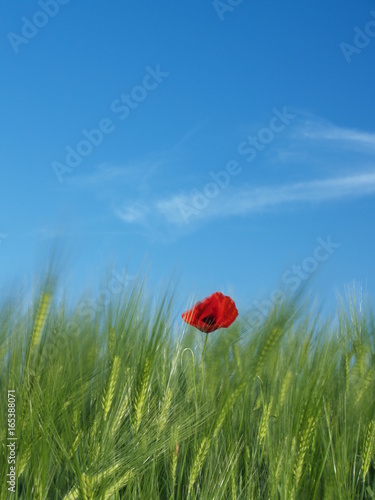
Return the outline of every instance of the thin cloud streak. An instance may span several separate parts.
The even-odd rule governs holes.
[[[340,127],[328,122],[319,123],[319,121],[313,121],[307,120],[298,131],[297,135],[303,138],[307,138],[315,140],[332,141],[342,142],[346,148],[361,148],[369,149],[373,151],[375,150],[375,134],[367,132],[359,131],[355,129],[351,129]]]
[[[139,186],[140,183],[145,183],[153,176],[157,174],[158,169],[164,165],[166,159],[154,157],[143,159],[139,159],[126,165],[112,165],[107,163],[101,164],[95,167],[92,172],[84,174],[79,174],[67,178],[67,186],[72,188],[83,189],[99,188],[106,185],[115,187],[119,185],[124,186]]]
[[[248,215],[289,204],[296,203],[303,203],[335,201],[350,197],[358,197],[371,195],[375,193],[375,173],[364,173],[359,175],[282,185],[274,187],[244,188],[223,192],[206,207],[200,210],[198,214],[191,215],[190,220],[203,220],[227,216]],[[166,200],[157,201],[156,207],[160,214],[169,222],[179,225],[183,225],[189,222],[183,215],[188,208],[195,208],[191,197],[184,195],[179,195]]]
[[[134,205],[129,205],[125,207],[117,208],[115,210],[115,215],[125,222],[128,223],[143,223],[148,211],[148,207],[144,205],[144,206],[138,204]]]
[[[255,175],[253,184],[246,183],[252,175],[251,169],[244,170],[241,188],[235,180],[226,187],[219,188],[215,197],[206,198],[204,184],[195,186],[195,190],[191,191],[182,190],[173,195],[152,194],[161,185],[158,178],[148,192],[133,191],[129,196],[133,199],[120,204],[114,199],[111,207],[115,216],[127,224],[142,226],[147,230],[157,227],[165,229],[165,225],[175,228],[193,229],[198,224],[209,220],[231,216],[244,216],[298,204],[331,202],[350,198],[373,195],[375,191],[374,157],[375,147],[375,133],[340,127],[318,117],[302,115],[298,124],[289,130],[283,139],[281,149],[273,150],[270,147],[269,152],[276,151],[277,161],[287,163],[284,184],[268,183],[269,176],[263,178],[265,185],[261,185],[261,177],[259,173]],[[296,165],[305,167],[305,179],[297,182],[288,182],[286,176]],[[196,133],[199,127],[195,127],[185,135],[181,142],[189,141]],[[266,164],[272,161],[272,155],[267,157],[259,155],[260,161]],[[106,173],[116,177],[118,170],[110,170]],[[162,191],[166,192],[167,186],[163,179]],[[331,177],[322,179],[323,172]],[[197,191],[201,193],[201,199],[197,200]]]

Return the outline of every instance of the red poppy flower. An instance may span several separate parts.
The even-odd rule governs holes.
[[[220,328],[226,328],[230,326],[238,316],[238,311],[234,302],[229,296],[226,296],[219,292],[216,292],[205,299],[197,303],[189,310],[183,313],[182,317],[185,322],[206,333],[210,333]]]

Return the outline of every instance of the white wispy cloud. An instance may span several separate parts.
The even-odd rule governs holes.
[[[162,149],[155,151],[148,152],[141,157],[130,160],[120,164],[104,163],[88,168],[84,174],[83,169],[64,176],[64,188],[69,187],[73,189],[92,189],[105,187],[128,186],[146,192],[153,179],[163,174],[163,168],[171,164],[175,164],[182,152],[184,148],[188,146],[192,139],[197,136],[207,122],[207,119],[196,124],[182,135],[177,142],[173,144],[167,149]]]
[[[137,203],[133,205],[129,204],[125,206],[115,208],[115,215],[123,221],[127,223],[144,223],[149,212],[149,207],[146,205]]]
[[[197,169],[183,173],[191,188],[177,189],[185,180],[180,172],[173,175],[175,192],[171,194],[171,183],[167,184],[159,177],[154,177],[155,182],[152,191],[133,196],[134,201],[122,205],[112,204],[113,213],[125,223],[142,225],[145,230],[165,227],[174,228],[186,228],[188,224],[201,223],[215,219],[233,216],[246,216],[265,211],[280,209],[310,203],[317,204],[374,195],[375,191],[375,137],[374,133],[337,126],[319,118],[302,114],[294,126],[286,130],[281,142],[265,147],[272,154],[259,153],[258,165],[263,163],[262,172],[253,170],[249,167],[243,169],[241,174],[230,178],[229,186],[217,189],[216,195],[198,200],[192,191],[204,193],[206,187],[204,182],[194,186],[191,181],[197,173]],[[280,160],[277,170],[269,168],[272,155]],[[271,184],[267,181],[271,170],[275,175]],[[212,183],[209,173],[208,169],[206,181]],[[246,162],[243,158],[237,157],[239,162]],[[287,181],[287,173],[293,181]],[[192,130],[191,134],[195,134],[197,130]],[[297,172],[295,166],[299,167]]]
[[[375,133],[337,126],[324,120],[308,115],[307,117],[302,114],[292,127],[286,131],[281,140],[270,149],[267,158],[267,165],[277,169],[292,172],[297,168],[302,169],[307,176],[321,176],[323,172],[330,174],[351,171],[362,171],[370,164],[375,164]]]
[[[239,215],[248,215],[294,203],[316,203],[339,200],[345,198],[371,195],[375,193],[375,173],[370,172],[357,175],[325,179],[306,182],[293,183],[276,186],[266,186],[254,188],[246,187],[235,189],[228,189],[219,192],[216,198],[209,200],[205,207],[195,198],[186,194],[176,195],[164,200],[159,200],[154,207],[168,222],[179,225],[183,225],[196,220],[202,220]]]
[[[285,146],[290,149],[299,148],[310,150],[310,148],[315,148],[315,152],[319,154],[320,148],[324,151],[328,149],[338,155],[346,154],[347,151],[352,151],[364,156],[373,155],[375,152],[375,133],[348,127],[342,127],[318,117],[302,113],[297,121],[296,119],[295,127],[290,132],[290,141],[285,141]]]
[[[315,118],[301,121],[300,125],[296,127],[293,137],[294,138],[310,139],[316,141],[322,141],[331,142],[332,147],[342,146],[348,149],[361,149],[364,153],[367,151],[375,152],[375,134],[365,131],[337,126],[330,122]]]
[[[124,164],[114,165],[107,163],[100,164],[87,173],[75,173],[66,176],[66,185],[75,189],[99,189],[106,187],[126,186],[143,188],[148,183],[152,177],[157,175],[158,171],[166,161],[159,155],[156,154],[149,157],[135,160]]]
[[[89,173],[71,175],[66,177],[66,181],[68,186],[79,189],[82,188],[90,188],[103,185],[104,184],[116,182],[123,182],[134,176],[134,168],[127,166],[119,166],[102,164],[97,166]]]
[[[198,133],[202,131],[207,124],[209,120],[205,119],[197,123],[183,134],[181,138],[177,141],[171,149],[169,153],[174,153],[190,143],[192,138],[194,138]]]

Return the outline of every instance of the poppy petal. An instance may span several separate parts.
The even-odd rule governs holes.
[[[238,315],[238,311],[234,302],[229,296],[226,296],[220,292],[216,292],[203,300],[197,303],[189,310],[182,314],[182,319],[187,323],[206,333],[210,333],[220,328],[227,328],[234,322]]]

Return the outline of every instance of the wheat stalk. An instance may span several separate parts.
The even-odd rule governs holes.
[[[214,440],[217,436],[219,432],[228,413],[233,406],[235,402],[246,386],[246,382],[242,382],[244,383],[240,384],[230,397],[225,405],[222,410],[217,420],[213,433],[213,438]]]
[[[112,353],[115,341],[115,328],[111,327],[110,326],[108,337],[108,349],[109,353]]]
[[[242,369],[241,358],[239,353],[239,349],[237,345],[234,345],[232,349],[233,351],[234,357],[240,377],[242,374]]]
[[[347,395],[349,391],[349,358],[347,354],[344,357],[344,372],[345,388]]]
[[[233,467],[231,471],[230,477],[231,479],[231,491],[232,499],[235,500],[237,499],[236,486],[236,479],[235,468]]]

